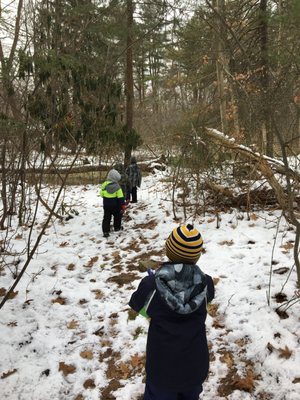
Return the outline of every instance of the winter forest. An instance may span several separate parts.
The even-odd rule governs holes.
[[[145,368],[147,334],[150,320],[132,310],[128,304],[131,296],[150,269],[155,272],[166,259],[166,241],[172,230],[181,224],[191,224],[201,232],[204,245],[197,265],[214,279],[215,299],[207,305],[206,331],[210,363],[209,372],[199,400],[300,400],[300,192],[300,55],[299,50],[300,0],[0,0],[0,400],[143,400],[146,377]],[[129,201],[122,216],[122,230],[111,229],[108,238],[103,235],[104,204],[99,191],[110,170],[127,171],[134,156],[142,173],[142,181],[137,190],[138,203]]]

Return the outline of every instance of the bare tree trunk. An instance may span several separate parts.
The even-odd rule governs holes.
[[[6,168],[5,160],[6,156],[6,145],[7,141],[6,138],[3,142],[1,152],[1,167],[2,165],[1,183],[2,187],[1,188],[2,210],[2,216],[0,222],[0,229],[3,230],[5,229],[5,221],[7,217],[8,210],[7,199],[7,189]]]
[[[19,180],[21,191],[21,196],[18,213],[18,217],[19,225],[23,225],[23,218],[26,205],[25,203],[26,201],[25,189],[26,183],[25,181],[26,177],[26,171],[27,149],[27,133],[26,128],[23,133],[22,144],[21,162],[20,177],[20,182]]]
[[[286,213],[289,219],[296,229],[295,241],[294,246],[294,259],[296,267],[297,275],[297,285],[300,289],[300,263],[299,256],[300,234],[300,223],[294,212],[294,206],[293,204],[295,195],[289,174],[287,172],[286,177],[286,181],[288,201],[288,205]],[[282,155],[284,165],[287,171],[289,170],[288,156],[287,156],[285,143],[282,135],[273,119],[273,124],[275,128],[276,135],[280,144]]]
[[[273,157],[273,135],[271,129],[271,117],[270,100],[271,102],[270,93],[269,71],[268,50],[268,21],[267,0],[260,0],[259,13],[260,11],[259,20],[259,34],[261,58],[260,61],[261,75],[261,89],[262,125],[261,129],[262,135],[262,152],[267,154],[269,156]]]
[[[132,34],[133,28],[133,4],[132,0],[127,0],[127,40],[126,63],[126,127],[127,131],[125,135],[130,136],[133,128],[133,112],[134,96],[133,73],[133,52],[132,48],[133,44]],[[132,151],[132,146],[129,141],[125,143],[124,165],[126,166],[130,164],[130,160]]]
[[[13,61],[14,60],[20,33],[21,24],[21,20],[23,5],[23,0],[19,0],[18,2],[14,28],[14,35],[8,58],[4,53],[2,44],[2,40],[0,38],[0,60],[2,72],[2,83],[4,98],[9,108],[10,114],[18,121],[22,121],[22,114],[16,98],[15,91],[13,85],[11,73],[12,73]],[[1,4],[0,5],[0,19],[3,18]]]
[[[225,59],[222,40],[223,40],[225,32],[224,31],[224,26],[222,22],[218,16],[220,15],[224,15],[224,9],[225,7],[224,0],[215,0],[215,5],[217,13],[218,29],[218,34],[216,38],[216,69],[218,90],[221,127],[222,131],[227,134],[228,132],[226,117],[226,101],[224,83],[224,67]]]

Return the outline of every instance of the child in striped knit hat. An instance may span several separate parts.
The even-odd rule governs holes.
[[[166,242],[166,255],[170,260],[159,267],[155,273],[143,278],[137,290],[132,294],[129,304],[131,308],[140,313],[151,318],[148,334],[146,356],[146,384],[144,396],[144,400],[198,400],[202,389],[202,384],[208,375],[209,359],[205,325],[205,320],[207,315],[206,306],[214,297],[214,285],[211,277],[203,272],[196,263],[199,259],[203,244],[203,240],[198,230],[189,224],[179,226],[172,231]]]

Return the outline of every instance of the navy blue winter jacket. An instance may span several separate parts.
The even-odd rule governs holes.
[[[146,354],[146,367],[147,381],[164,390],[180,392],[202,383],[207,377],[209,365],[209,358],[205,325],[207,313],[206,304],[214,298],[214,285],[211,277],[203,273],[197,265],[187,264],[164,263],[155,273],[142,279],[137,290],[133,293],[129,303],[130,307],[138,312],[152,299],[147,310],[147,314],[151,319],[148,334]]]

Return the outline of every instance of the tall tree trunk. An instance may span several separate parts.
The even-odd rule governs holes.
[[[225,35],[224,26],[218,15],[224,15],[224,11],[225,5],[224,0],[214,0],[214,5],[216,9],[217,13],[218,33],[216,39],[216,69],[218,90],[219,104],[221,124],[221,131],[228,134],[228,130],[226,118],[226,101],[224,83],[224,62],[225,64],[224,47],[222,41]]]
[[[5,139],[4,139],[1,148],[1,165],[2,169],[1,178],[1,190],[2,210],[2,215],[0,221],[0,230],[4,230],[5,228],[5,221],[7,217],[8,210],[7,197],[7,185],[6,166],[6,162],[5,164],[6,156],[7,147],[6,149],[7,140]]]
[[[18,121],[22,121],[22,113],[16,97],[15,92],[13,85],[13,78],[12,69],[20,33],[21,25],[21,19],[23,7],[23,0],[19,0],[17,4],[17,11],[15,19],[14,30],[14,34],[8,58],[4,52],[2,44],[2,40],[0,38],[0,60],[2,72],[2,84],[4,99],[5,103],[8,105],[9,111],[10,116],[12,116]],[[0,4],[0,19],[4,18],[3,17],[2,12],[1,1]]]
[[[133,52],[132,48],[133,42],[132,38],[133,24],[133,4],[132,0],[127,0],[127,40],[126,63],[126,135],[130,137],[133,127],[133,112],[134,96],[133,73]],[[125,144],[124,161],[125,166],[129,165],[132,151],[132,145],[130,144],[130,140],[127,140]]]
[[[261,129],[262,135],[262,152],[265,152],[268,156],[273,156],[273,135],[271,129],[271,115],[270,100],[271,102],[270,93],[269,71],[268,52],[268,25],[267,0],[260,0],[259,11],[259,30],[260,50],[261,60],[260,58],[261,78],[261,89],[262,125]]]

